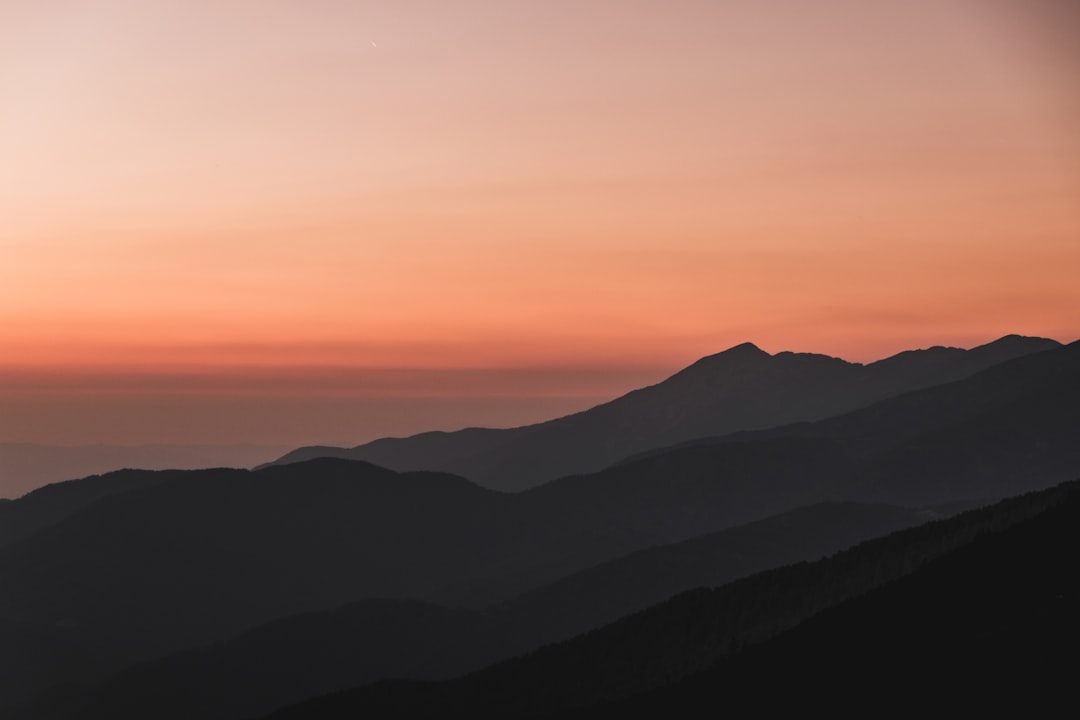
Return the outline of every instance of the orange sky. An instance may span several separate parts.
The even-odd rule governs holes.
[[[1011,332],[1075,340],[1080,331],[1080,6],[1073,0],[564,1],[460,0],[409,1],[11,0],[0,9],[0,440],[356,442],[378,434],[478,423],[510,424],[587,405],[741,341],[868,361],[912,346],[977,344]],[[328,403],[344,396],[355,402],[336,416]]]

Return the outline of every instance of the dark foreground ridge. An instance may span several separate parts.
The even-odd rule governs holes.
[[[1080,638],[1080,494],[1074,488],[1065,501],[1032,519],[1001,532],[987,534],[921,568],[915,574],[833,608],[773,640],[721,659],[712,669],[631,701],[566,714],[575,717],[653,717],[662,712],[681,717],[713,716],[723,708],[752,709],[757,712],[792,712],[817,707],[853,715],[886,700],[890,709],[919,713],[930,707],[962,713],[979,712],[1052,716],[1075,704],[1077,649]]]
[[[912,510],[880,505],[829,502],[673,545],[652,548],[591,568],[483,611],[452,610],[421,602],[398,600],[364,600],[330,611],[303,614],[263,625],[225,642],[139,664],[86,691],[58,699],[45,694],[32,709],[8,715],[12,718],[33,717],[37,720],[96,717],[121,720],[153,717],[157,720],[243,720],[321,694],[388,677],[427,679],[449,678],[606,624],[694,587],[720,585],[753,572],[834,553],[864,540],[941,516],[941,510]]]
[[[712,717],[724,710],[787,710],[831,707],[853,712],[883,702],[915,709],[939,697],[956,706],[988,707],[1002,696],[1039,703],[1046,697],[1066,698],[1074,681],[1076,641],[1080,640],[1080,484],[1071,483],[859,545],[826,560],[766,572],[715,590],[693,591],[591,633],[456,680],[439,683],[388,681],[317,699],[271,715],[274,720],[335,720],[339,718],[524,717],[566,714],[575,717]]]

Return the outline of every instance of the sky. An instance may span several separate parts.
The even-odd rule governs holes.
[[[936,344],[970,347],[1011,332],[1075,341],[1080,333],[1080,3],[1071,0],[664,0],[434,0],[175,0],[0,0],[0,442],[355,444],[378,436],[475,425],[515,425],[570,412],[655,381],[702,356],[748,340],[766,349],[821,352],[860,362]]]

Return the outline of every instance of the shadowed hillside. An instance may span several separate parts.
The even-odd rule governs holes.
[[[784,490],[784,480],[805,467],[818,466],[823,476],[833,453],[769,444],[764,447],[742,445],[710,453],[715,458],[674,481],[650,482],[648,468],[627,474],[626,493],[611,495],[613,477],[567,482],[543,493],[499,494],[453,476],[430,473],[400,474],[355,461],[324,459],[255,471],[223,470],[180,472],[170,480],[104,497],[62,520],[0,550],[0,616],[27,627],[44,627],[82,647],[97,648],[97,659],[81,668],[89,681],[124,663],[223,638],[264,622],[300,612],[330,608],[363,598],[407,598],[482,606],[615,557],[805,504],[821,492],[812,482]],[[8,644],[0,652],[20,657],[26,648]],[[0,694],[26,691],[22,685],[8,687],[0,677]],[[737,497],[758,478],[761,491]]]
[[[1076,652],[1080,634],[1080,499],[1074,490],[1065,502],[1003,532],[985,535],[927,565],[910,576],[828,610],[775,639],[721,659],[716,666],[681,683],[616,705],[586,708],[565,717],[655,717],[657,713],[686,717],[712,717],[722,709],[783,713],[818,707],[854,714],[887,698],[891,709],[920,713],[930,706],[943,710],[1054,716],[1074,703]]]
[[[1069,652],[1079,629],[1073,607],[1077,598],[1080,509],[1076,482],[868,542],[819,562],[768,571],[714,590],[692,591],[599,630],[455,680],[438,683],[387,681],[304,703],[271,716],[277,720],[296,718],[327,720],[350,717],[527,717],[582,709],[580,716],[694,716],[698,706],[713,716],[721,709],[804,708],[804,700],[844,704],[912,693],[927,702],[940,687],[961,703],[987,678],[1008,682],[1011,676],[1045,683],[1037,674],[1045,668],[1051,678],[1064,677],[1064,668],[1047,662],[1051,649]],[[705,671],[709,672],[655,694],[611,706],[595,706],[664,686]],[[927,685],[909,682],[913,673]],[[967,682],[954,687],[953,676]]]
[[[366,600],[323,613],[311,613],[269,623],[226,642],[137,665],[87,693],[61,700],[48,693],[29,710],[7,713],[12,718],[60,719],[73,717],[242,719],[320,694],[387,677],[434,678],[450,677],[607,623],[693,587],[718,585],[758,570],[820,557],[867,539],[941,515],[936,511],[840,503],[818,505],[674,545],[653,548],[592,568],[482,612],[445,609],[423,603],[388,600]],[[171,698],[163,708],[160,697]]]

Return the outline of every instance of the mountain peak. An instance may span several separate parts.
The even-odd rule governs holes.
[[[1048,349],[1061,346],[1061,343],[1055,340],[1036,336],[1027,336],[1016,334],[1009,334],[978,347],[982,348],[1012,346],[1021,346],[1042,347]]]
[[[711,363],[717,360],[748,360],[771,357],[771,355],[754,344],[750,342],[743,342],[720,352],[703,357],[691,366],[703,363]]]
[[[743,342],[724,351],[719,354],[749,354],[763,356],[769,356],[769,354],[751,342]]]
[[[1000,362],[1033,352],[1045,351],[1061,347],[1061,343],[1051,339],[1010,334],[993,341],[969,350],[968,354],[973,357],[983,357],[992,358],[996,361]]]
[[[714,379],[716,373],[755,367],[762,361],[773,356],[762,350],[752,343],[745,342],[720,352],[703,357],[672,376],[668,381],[675,380],[679,382],[699,382],[703,379],[710,382]]]

